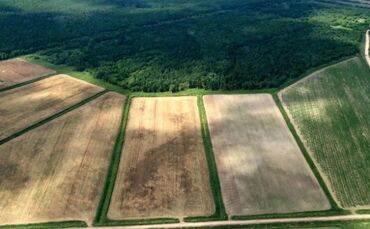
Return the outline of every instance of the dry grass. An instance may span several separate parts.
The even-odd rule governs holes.
[[[0,89],[20,83],[24,82],[54,73],[56,71],[49,69],[45,68],[41,66],[29,63],[21,59],[17,58],[18,59],[13,59],[2,61],[0,63]]]
[[[0,140],[20,130],[49,116],[61,111],[74,104],[103,90],[102,88],[87,83],[73,78],[66,75],[57,75],[28,85],[4,92],[0,94]]]
[[[65,115],[27,133],[7,143],[0,146],[0,224],[21,224],[38,222],[67,220],[74,219],[91,221],[95,214],[105,179],[120,121],[124,97],[114,93],[108,93]]]
[[[329,209],[330,205],[317,181],[300,151],[283,118],[270,95],[266,94],[257,95],[213,95],[204,97],[205,105],[210,127],[211,136],[221,181],[221,186],[225,204],[228,214],[233,215],[244,215],[284,213]]]
[[[166,97],[164,98],[134,98],[131,107],[119,172],[113,194],[108,217],[114,219],[127,219],[194,216],[199,215],[211,215],[214,211],[214,204],[210,187],[208,170],[201,136],[199,114],[198,114],[196,97]]]

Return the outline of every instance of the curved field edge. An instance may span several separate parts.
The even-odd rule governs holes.
[[[32,224],[12,225],[6,225],[0,226],[0,229],[41,229],[46,228],[44,229],[55,228],[85,228],[89,226],[83,221],[62,221],[60,222],[56,222],[36,223]]]
[[[311,131],[312,127],[308,128],[308,123],[303,123],[303,119],[298,117],[297,114],[291,113],[288,98],[289,94],[291,99],[294,93],[296,93],[299,88],[303,87],[303,84],[300,84],[307,80],[307,87],[312,89],[314,80],[321,84],[323,80],[324,85],[322,89],[318,88],[315,93],[314,91],[307,89],[308,91],[312,91],[310,94],[310,99],[312,97],[316,99],[321,96],[323,96],[322,98],[327,100],[329,99],[334,100],[331,102],[337,102],[331,105],[333,109],[339,109],[339,111],[346,111],[342,109],[348,108],[350,113],[344,112],[338,119],[333,120],[334,117],[333,114],[326,114],[333,118],[329,119],[332,124],[330,126],[338,124],[343,133],[346,127],[349,132],[347,120],[358,120],[357,124],[360,124],[358,115],[362,115],[366,115],[361,112],[364,109],[359,110],[355,107],[365,107],[361,105],[352,104],[351,99],[359,96],[358,93],[362,94],[365,93],[366,95],[366,89],[357,92],[357,90],[353,91],[356,87],[356,83],[359,82],[358,79],[361,79],[362,84],[360,85],[366,84],[363,80],[368,80],[367,76],[368,76],[370,72],[367,64],[365,60],[363,54],[346,60],[320,70],[312,74],[297,84],[297,89],[292,88],[295,84],[288,87],[279,92],[279,98],[284,105],[284,108],[295,127],[299,126],[302,128],[306,128],[306,131],[304,135],[298,130],[299,134],[303,140],[306,136],[306,138],[312,135]],[[339,177],[333,178],[329,184],[329,180],[327,180],[330,189],[334,196],[334,191],[337,191],[337,194],[335,194],[336,200],[339,201],[346,206],[350,207],[354,204],[355,208],[353,210],[359,209],[358,206],[363,206],[363,208],[367,208],[366,203],[366,195],[359,199],[346,199],[344,192],[352,191],[354,190],[348,187],[352,187],[349,181],[346,182],[346,185],[342,186],[338,186],[338,182],[345,178],[340,179],[340,174]],[[321,174],[328,174],[328,176],[334,172],[335,168],[331,170],[332,166],[338,164],[336,163],[334,164],[329,161],[325,161],[324,158],[314,158],[315,164],[317,164]],[[312,138],[310,143],[306,142],[305,144],[310,144],[312,148],[312,157],[317,156],[325,154],[315,146]],[[331,84],[339,85],[342,91],[346,90],[352,91],[349,95],[345,95],[349,93],[341,93],[336,90],[327,90],[327,88],[331,88],[335,87]],[[358,144],[352,140],[351,140],[353,136],[345,141],[353,146]],[[308,105],[311,100],[301,100],[302,103]],[[351,75],[355,74],[355,80],[349,78],[345,75]],[[313,131],[319,131],[317,124],[314,124],[314,128]],[[349,80],[353,83],[348,84],[344,84],[344,80]],[[282,93],[285,93],[286,101],[283,101],[282,97]],[[299,94],[298,95],[297,99],[301,98],[302,99],[307,98]],[[346,151],[340,150],[344,155]],[[339,102],[337,101],[341,101],[339,105],[334,105]],[[319,111],[324,111],[319,106]],[[359,148],[356,149],[361,152],[363,151]],[[333,83],[331,79],[336,79]],[[354,111],[356,110],[360,113],[358,114]],[[303,114],[307,115],[307,111],[306,114],[303,110]],[[346,88],[343,88],[343,85],[346,85]],[[347,124],[342,123],[344,120]],[[355,166],[353,162],[351,166]],[[348,205],[350,201],[352,205]],[[341,136],[338,135],[336,139]],[[342,173],[338,171],[337,171],[336,173]],[[330,81],[331,85],[328,84]],[[343,173],[343,171],[345,170],[341,169]],[[355,115],[356,117],[352,116]]]

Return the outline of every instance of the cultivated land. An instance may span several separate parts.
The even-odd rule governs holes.
[[[208,118],[213,147],[217,163],[225,205],[229,215],[250,215],[272,213],[283,213],[322,210],[330,208],[329,203],[320,186],[310,169],[271,96],[267,94],[257,94],[253,95],[211,95],[203,97]]]
[[[284,90],[280,94],[283,104],[295,126],[321,170],[326,175],[326,179],[330,184],[333,192],[343,207],[362,207],[370,205],[370,124],[370,70],[364,61],[356,57],[313,73],[312,75]]]
[[[0,93],[0,139],[3,139],[20,130],[65,109],[70,106],[79,102],[103,90],[104,89],[73,78],[66,75],[57,75],[25,86]]]
[[[157,218],[166,217],[178,217],[204,215],[211,215],[214,211],[214,204],[210,187],[209,177],[201,133],[199,116],[196,97],[164,97],[162,98],[134,98],[132,101],[119,170],[108,214],[109,219],[118,219]]]
[[[107,93],[75,110],[0,146],[0,224],[21,224],[50,221],[73,220],[84,220],[91,222],[95,214],[102,190],[121,118],[124,97],[115,93]]]
[[[31,64],[19,58],[15,59],[12,59],[0,62],[0,89],[20,83],[34,79],[54,73],[55,71],[43,67],[38,65]]]

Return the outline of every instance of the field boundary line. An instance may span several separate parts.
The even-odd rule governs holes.
[[[24,229],[41,229],[46,228],[44,229],[55,228],[86,228],[89,226],[83,221],[61,221],[57,222],[48,222],[40,223],[24,224],[6,225],[2,225],[1,224],[0,229],[15,229],[19,228]]]
[[[55,70],[51,73],[45,74],[38,77],[34,79],[33,79],[23,82],[13,85],[0,89],[0,93],[6,91],[14,89],[20,87],[37,82],[55,75],[58,73]]]
[[[202,216],[188,217],[184,218],[184,222],[191,222],[212,221],[223,220],[228,219],[228,215],[227,215],[223,200],[221,188],[215,156],[213,150],[212,142],[209,130],[207,116],[203,100],[203,95],[197,95],[197,105],[200,122],[204,151],[206,158],[207,162],[207,166],[209,174],[209,180],[211,187],[214,202],[215,206],[215,214],[208,216]]]
[[[123,109],[119,130],[113,150],[109,167],[106,179],[100,201],[97,210],[95,218],[93,222],[93,226],[111,226],[134,225],[144,225],[157,224],[180,223],[179,219],[173,218],[162,218],[144,219],[122,220],[112,220],[107,217],[112,196],[114,189],[119,168],[121,160],[122,150],[124,146],[125,140],[126,129],[129,117],[130,106],[132,101],[133,96],[127,96]]]
[[[277,105],[286,123],[297,143],[299,147],[309,166],[314,174],[326,196],[331,206],[331,210],[336,210],[340,212],[344,210],[337,204],[337,200],[334,194],[327,184],[326,185],[324,177],[322,174],[320,168],[316,163],[318,163],[311,156],[308,151],[307,147],[304,143],[291,120],[291,118],[287,113],[284,107],[282,102],[279,97],[279,93],[273,93],[272,95],[276,105]]]
[[[314,224],[309,223],[318,223],[342,222],[351,221],[370,222],[370,214],[366,215],[358,215],[336,216],[317,217],[301,218],[293,218],[271,219],[264,219],[241,221],[242,220],[232,221],[223,221],[203,222],[181,223],[171,224],[167,224],[165,228],[201,228],[210,227],[233,226],[252,225],[261,226],[261,228],[266,228],[269,226],[278,226],[282,224],[286,224],[297,223],[306,223],[311,224],[307,226],[315,227]],[[159,228],[163,228],[163,225],[140,225],[136,226],[126,226],[114,227],[118,229],[130,229]],[[108,229],[112,227],[103,227],[100,229]]]
[[[72,105],[65,109],[56,113],[29,126],[14,133],[7,137],[0,140],[0,145],[1,145],[12,140],[13,139],[26,133],[49,122],[67,113],[79,108],[80,107],[86,104],[104,94],[108,91],[107,90],[103,90],[103,91],[97,93],[77,103]]]

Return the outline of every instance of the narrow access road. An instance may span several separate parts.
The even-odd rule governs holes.
[[[162,228],[171,228],[194,227],[210,227],[228,225],[228,226],[233,225],[253,225],[260,224],[281,223],[285,223],[308,222],[314,222],[333,221],[337,221],[360,220],[370,220],[370,214],[365,214],[363,215],[356,215],[334,216],[313,217],[293,218],[267,219],[245,220],[218,221],[204,222],[186,223],[186,222],[171,224],[162,224],[148,225],[126,226],[100,227],[98,228],[105,229],[142,229],[151,228],[155,229]],[[92,229],[95,227],[89,227]]]
[[[370,38],[370,30],[367,30],[366,34],[365,45],[365,57],[367,62],[370,68],[370,58],[369,54]]]

